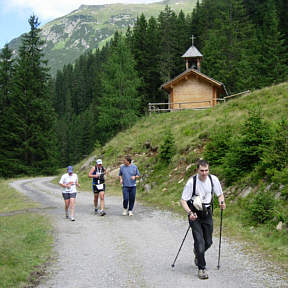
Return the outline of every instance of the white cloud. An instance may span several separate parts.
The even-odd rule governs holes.
[[[4,5],[5,9],[9,10],[13,10],[21,15],[21,10],[25,9],[26,10],[31,10],[35,15],[39,17],[40,21],[50,19],[56,18],[67,14],[76,9],[82,4],[91,5],[96,5],[118,3],[150,3],[159,1],[161,0],[3,0],[5,1]]]

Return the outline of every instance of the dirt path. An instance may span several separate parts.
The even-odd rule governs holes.
[[[96,288],[112,288],[116,287],[135,288],[141,287],[154,288],[202,287],[217,288],[288,287],[288,280],[284,278],[283,273],[269,263],[263,261],[252,255],[247,255],[242,252],[239,244],[229,243],[226,239],[222,239],[221,254],[221,268],[217,271],[218,247],[218,239],[214,237],[214,243],[207,253],[207,268],[209,275],[209,280],[198,280],[197,275],[197,268],[193,265],[192,248],[193,241],[190,232],[185,241],[174,269],[171,266],[189,225],[182,218],[169,212],[155,210],[136,203],[134,217],[122,216],[121,198],[109,196],[109,188],[106,194],[106,216],[102,217],[93,215],[92,193],[84,192],[78,193],[76,201],[76,221],[72,222],[64,218],[63,202],[60,187],[50,183],[51,177],[45,178],[37,178],[17,181],[11,184],[16,189],[42,204],[43,209],[52,219],[55,229],[55,251],[58,259],[48,267],[48,273],[41,281],[39,287],[44,288]]]

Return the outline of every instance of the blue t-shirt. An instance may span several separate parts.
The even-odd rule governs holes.
[[[134,180],[131,179],[132,176],[136,176],[136,175],[140,176],[140,174],[136,165],[132,164],[131,164],[128,166],[127,166],[123,164],[120,167],[119,176],[122,176],[122,182],[123,186],[127,187],[131,187],[136,186],[136,179]]]

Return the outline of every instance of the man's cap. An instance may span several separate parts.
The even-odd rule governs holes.
[[[73,171],[73,167],[72,166],[68,166],[67,168],[67,172],[70,173],[74,172]]]
[[[97,159],[96,162],[96,164],[102,164],[102,160],[101,159]]]

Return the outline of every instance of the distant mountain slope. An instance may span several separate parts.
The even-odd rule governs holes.
[[[66,64],[71,63],[82,54],[85,50],[100,47],[113,35],[116,30],[125,31],[129,25],[133,25],[138,17],[143,13],[148,20],[152,16],[157,17],[167,4],[168,6],[178,13],[181,9],[185,14],[191,12],[195,6],[197,0],[168,0],[166,1],[148,4],[118,4],[96,5],[81,5],[78,9],[73,11],[67,15],[56,19],[48,23],[42,27],[42,35],[46,42],[44,51],[53,75]],[[21,36],[9,42],[9,47],[16,51],[21,42]]]

